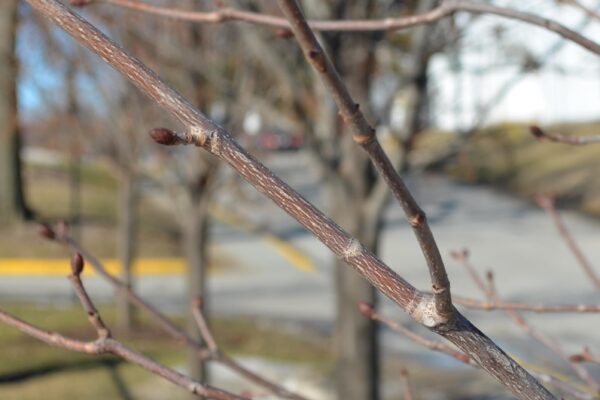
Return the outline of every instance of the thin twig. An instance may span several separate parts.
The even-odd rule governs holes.
[[[419,206],[382,148],[375,134],[375,130],[366,119],[359,106],[353,99],[332,62],[317,40],[315,35],[308,24],[299,6],[295,0],[278,0],[279,5],[290,24],[293,33],[307,60],[319,74],[338,106],[342,118],[351,128],[354,141],[362,147],[369,155],[373,163],[403,209],[409,222],[412,226],[429,268],[435,305],[440,324],[448,321],[453,315],[453,309],[451,300],[450,285],[442,258],[426,218],[426,214]]]
[[[455,295],[453,295],[453,299],[454,303],[462,305],[469,308],[479,309],[487,311],[500,310],[507,310],[526,311],[540,313],[600,313],[600,305],[596,304],[541,304],[519,303],[514,303],[501,301],[489,300],[484,301]]]
[[[542,129],[538,126],[533,125],[529,127],[529,129],[532,135],[537,139],[541,141],[547,141],[573,145],[584,145],[596,143],[600,143],[600,135],[574,136],[557,133],[548,133]]]
[[[60,224],[58,228],[54,229],[48,225],[42,225],[38,231],[41,235],[51,240],[56,240],[66,245],[72,250],[83,255],[95,272],[103,278],[121,293],[124,293],[128,300],[141,309],[147,312],[154,321],[158,323],[161,328],[173,338],[193,349],[201,360],[209,360],[223,364],[243,377],[256,384],[263,387],[281,397],[294,400],[308,400],[307,398],[290,391],[279,385],[249,370],[233,359],[218,351],[214,351],[209,347],[208,351],[200,342],[195,340],[174,324],[159,310],[136,294],[131,287],[109,273],[100,261],[68,235],[68,230],[64,224]],[[207,331],[211,339],[213,334]],[[205,336],[206,344],[210,346],[208,341]]]
[[[503,309],[507,316],[518,326],[534,339],[543,344],[571,366],[572,370],[596,393],[600,393],[600,387],[597,382],[586,368],[570,360],[569,356],[556,341],[551,338],[528,323],[522,315],[516,311],[511,309]],[[486,276],[488,282],[487,289],[481,291],[492,301],[501,301],[495,285],[494,277],[492,272],[489,270]],[[467,269],[466,261],[466,257],[462,260],[462,265]]]
[[[567,246],[576,259],[586,275],[597,289],[600,289],[600,278],[595,272],[593,267],[589,261],[585,256],[576,242],[570,233],[556,209],[553,200],[546,196],[540,195],[535,196],[535,200],[540,207],[544,209],[551,218],[553,222]]]
[[[431,350],[449,355],[457,360],[469,365],[478,366],[468,355],[449,346],[442,342],[430,340],[412,331],[395,321],[382,315],[376,311],[372,305],[365,303],[359,303],[359,311],[365,316],[383,324],[395,332],[400,334],[412,341]]]
[[[210,351],[215,353],[218,351],[218,347],[211,332],[209,328],[206,320],[202,312],[202,308],[203,300],[201,297],[196,297],[193,302],[192,306],[192,312],[200,333]]]
[[[85,311],[88,315],[90,322],[98,332],[98,340],[86,342],[66,337],[58,333],[46,331],[36,327],[5,312],[0,311],[0,321],[30,336],[53,346],[93,355],[108,354],[116,355],[157,375],[197,395],[212,399],[223,400],[247,400],[249,399],[198,382],[127,347],[119,341],[112,339],[110,333],[89,296],[80,278],[80,274],[83,269],[83,263],[80,254],[73,257],[72,272],[69,277]]]
[[[512,303],[496,300],[490,300],[490,286],[485,284],[469,260],[469,255],[468,250],[464,249],[459,251],[453,251],[449,254],[464,266],[473,281],[476,285],[486,296],[488,300],[484,301],[453,295],[453,302],[472,308],[476,308],[488,311],[495,310],[510,310],[529,311],[541,313],[596,313],[600,312],[600,305],[594,304],[538,304]]]
[[[75,253],[71,261],[72,272],[68,277],[73,287],[75,292],[88,316],[89,321],[96,330],[99,338],[103,339],[111,337],[111,333],[103,321],[98,311],[94,305],[83,285],[80,275],[83,270],[84,263],[82,255],[79,253]]]
[[[600,15],[598,12],[582,3],[581,1],[575,0],[558,0],[559,2],[569,4],[581,10],[589,16],[596,19],[600,21]]]
[[[446,0],[439,7],[422,14],[402,17],[368,20],[324,21],[307,21],[314,31],[355,32],[396,31],[434,22],[450,16],[461,11],[477,14],[491,14],[501,17],[531,24],[553,32],[583,47],[596,54],[600,54],[600,45],[578,33],[555,21],[517,10],[487,4],[456,0]],[[177,9],[162,7],[136,0],[71,0],[71,4],[80,5],[103,2],[155,15],[202,23],[221,23],[229,21],[239,21],[281,29],[290,29],[289,23],[283,18],[276,16],[224,7],[214,11],[202,12]]]
[[[359,303],[359,309],[363,315],[378,321],[397,333],[405,336],[414,342],[434,351],[447,355],[464,364],[477,368],[479,367],[469,356],[443,343],[430,340],[406,328],[393,320],[375,312],[374,308],[366,303]],[[588,392],[583,391],[571,384],[555,377],[548,373],[530,370],[530,373],[543,382],[558,388],[569,394],[573,397],[582,400],[593,400],[598,397]]]

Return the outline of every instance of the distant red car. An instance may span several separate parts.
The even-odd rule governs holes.
[[[301,135],[284,133],[279,131],[263,131],[257,136],[256,141],[257,147],[263,150],[276,151],[295,151],[302,147],[303,143],[303,139]]]

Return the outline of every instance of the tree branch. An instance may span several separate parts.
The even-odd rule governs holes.
[[[587,369],[570,360],[570,358],[557,342],[542,332],[536,329],[527,322],[523,316],[514,310],[508,309],[504,309],[506,315],[518,326],[530,336],[544,345],[568,363],[576,374],[597,394],[600,394],[600,387]],[[496,288],[495,289],[493,274],[488,271],[487,276],[488,283],[485,290],[481,291],[492,301],[500,301],[500,297]],[[466,262],[466,256],[462,264],[467,268],[471,268]],[[474,268],[472,273],[475,273]]]
[[[320,76],[331,94],[340,111],[341,116],[345,123],[351,128],[354,141],[362,147],[368,154],[379,173],[384,179],[404,211],[409,222],[412,226],[425,258],[429,269],[432,285],[432,290],[439,323],[444,323],[452,317],[453,310],[450,291],[450,284],[441,255],[427,221],[425,212],[420,208],[391,162],[383,150],[375,134],[375,130],[367,121],[359,106],[352,97],[333,64],[318,42],[314,33],[308,24],[300,8],[295,0],[279,0],[279,5],[290,24],[292,31],[306,58]]]
[[[80,254],[75,254],[72,261],[72,273],[68,276],[91,323],[98,333],[98,339],[91,342],[86,342],[69,338],[54,332],[45,331],[0,310],[0,321],[32,337],[51,345],[74,351],[93,355],[108,354],[116,355],[153,373],[183,388],[196,395],[218,400],[249,400],[249,399],[203,384],[192,379],[135,351],[130,349],[120,342],[111,338],[110,332],[104,323],[88,294],[80,278],[80,274],[83,270],[83,259]]]
[[[600,305],[596,304],[538,304],[516,303],[492,300],[482,301],[461,296],[453,295],[453,299],[454,303],[462,305],[469,308],[479,309],[487,311],[500,310],[504,310],[527,311],[539,313],[600,313]]]
[[[462,350],[478,360],[478,364],[521,399],[554,399],[553,395],[456,310],[451,321],[443,326],[437,325],[435,303],[430,295],[420,292],[399,276],[359,242],[343,230],[243,149],[228,132],[208,119],[140,62],[126,53],[95,28],[54,0],[26,0],[30,5],[52,20],[78,41],[100,56],[108,63],[129,79],[167,111],[179,119],[187,128],[186,137],[187,141],[198,145],[230,164],[242,176],[258,190],[266,195],[317,237],[335,254],[343,259],[378,289],[411,315],[414,319],[455,344]]]
[[[558,133],[548,133],[544,131],[544,130],[537,126],[534,125],[529,128],[532,135],[537,139],[541,141],[547,141],[560,143],[574,145],[584,145],[596,143],[600,143],[600,135],[578,136],[574,136],[566,135]]]
[[[565,243],[576,259],[586,275],[597,289],[600,289],[600,278],[595,272],[593,267],[589,261],[585,256],[568,230],[565,225],[562,219],[555,208],[553,200],[546,196],[540,195],[535,196],[535,200],[539,206],[545,210],[552,220],[559,232]]]
[[[174,324],[162,313],[152,305],[140,297],[126,284],[109,273],[101,262],[69,236],[65,225],[61,223],[56,230],[48,225],[42,225],[39,230],[40,234],[50,240],[55,240],[67,246],[78,254],[82,254],[97,274],[103,278],[135,305],[148,313],[153,320],[158,323],[161,328],[173,338],[193,349],[201,360],[208,360],[221,363],[250,381],[269,390],[275,394],[284,398],[295,400],[309,400],[304,397],[288,390],[249,370],[230,357],[214,349],[218,349],[212,338],[213,348],[205,335],[204,338],[209,348],[207,349],[199,342],[195,340]],[[207,331],[211,338],[213,334]]]
[[[521,21],[553,32],[567,39],[596,54],[600,55],[600,45],[593,41],[557,22],[528,13],[489,4],[458,0],[446,0],[437,8],[422,14],[403,17],[368,20],[325,21],[307,21],[314,31],[355,32],[396,31],[434,22],[462,11],[477,14],[490,14],[509,19]],[[276,16],[224,7],[215,11],[203,12],[196,12],[162,7],[136,0],[71,0],[72,4],[79,6],[94,3],[107,3],[122,7],[160,16],[202,23],[221,23],[231,21],[239,21],[281,29],[290,29],[289,23],[283,18]]]

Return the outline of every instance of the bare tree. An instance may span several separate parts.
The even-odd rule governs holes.
[[[448,279],[442,259],[424,213],[415,201],[376,138],[374,130],[352,96],[329,56],[316,39],[314,32],[295,0],[282,0],[278,1],[288,21],[284,27],[289,27],[303,50],[303,54],[321,78],[339,108],[342,119],[349,126],[353,140],[370,156],[374,167],[404,210],[419,242],[431,276],[431,293],[418,290],[394,272],[371,252],[368,247],[336,224],[244,150],[225,129],[211,121],[139,61],[129,55],[93,27],[54,0],[27,0],[32,6],[46,15],[76,39],[99,55],[185,126],[182,133],[166,130],[155,131],[154,139],[165,145],[184,144],[196,145],[228,163],[251,184],[297,220],[365,279],[404,310],[417,322],[452,342],[471,360],[522,399],[550,399],[555,398],[539,382],[453,307]],[[438,8],[417,17],[409,17],[404,21],[392,21],[399,26],[430,22],[462,10],[478,13],[490,13],[516,19],[543,26],[573,40],[592,51],[598,52],[598,45],[563,27],[542,18],[496,7],[459,1],[446,1]],[[37,331],[21,327],[26,331],[43,340],[48,337]],[[353,25],[373,27],[371,22],[344,21]],[[388,29],[389,21],[377,24],[378,29]],[[104,331],[98,321],[93,321],[100,334]],[[8,316],[5,321],[15,326],[20,325]],[[501,304],[497,296],[490,296],[490,300]],[[85,309],[94,311],[88,304]]]
[[[31,216],[25,204],[22,179],[22,172],[20,155],[21,145],[17,100],[18,66],[16,52],[16,42],[18,22],[18,0],[10,0],[0,3],[0,222],[7,223],[16,218],[25,218]]]

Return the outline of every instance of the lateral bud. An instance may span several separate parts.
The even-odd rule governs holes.
[[[172,145],[176,145],[182,143],[182,139],[173,131],[167,128],[154,128],[148,133],[154,141],[160,144],[169,146]]]
[[[84,268],[84,261],[82,255],[78,252],[73,255],[73,256],[71,260],[71,264],[72,274],[76,276],[79,276],[82,272]]]

